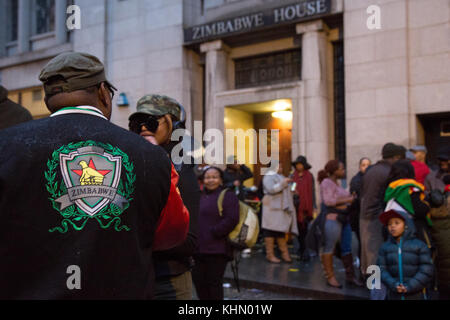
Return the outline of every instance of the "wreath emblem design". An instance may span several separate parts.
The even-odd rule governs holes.
[[[44,174],[46,181],[46,188],[50,195],[52,206],[62,217],[61,225],[49,229],[50,233],[58,232],[64,234],[71,228],[77,231],[83,230],[86,225],[92,221],[96,221],[102,229],[112,228],[116,231],[127,231],[131,229],[122,223],[121,215],[129,206],[132,199],[136,177],[134,167],[127,154],[112,145],[93,141],[84,141],[63,146],[53,152],[52,156],[47,162],[47,170]]]

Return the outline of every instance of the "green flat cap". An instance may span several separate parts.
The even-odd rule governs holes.
[[[181,120],[181,111],[180,104],[175,100],[167,96],[154,94],[146,95],[139,100],[137,104],[137,111],[130,116],[130,120],[135,116],[139,114],[144,114],[148,115],[161,116],[166,114],[170,114],[174,116],[178,121]]]
[[[43,84],[46,95],[50,95],[65,92],[71,92],[83,89],[97,85],[105,81],[109,86],[115,90],[118,90],[108,82],[105,75],[104,66],[97,57],[86,53],[74,52],[66,52],[57,56],[48,62],[41,72],[39,78]]]

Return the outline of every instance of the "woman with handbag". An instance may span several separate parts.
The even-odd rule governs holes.
[[[327,285],[341,289],[342,286],[336,279],[334,275],[333,262],[333,257],[335,248],[338,241],[340,241],[341,251],[341,258],[344,264],[346,275],[346,282],[353,285],[362,286],[361,282],[355,275],[355,271],[353,265],[353,257],[351,252],[352,232],[349,219],[349,209],[355,198],[338,184],[338,180],[345,178],[345,171],[344,164],[336,160],[331,160],[326,165],[324,169],[319,172],[318,177],[320,185],[320,190],[321,200],[326,211],[326,219],[324,225],[324,247],[321,255],[321,259],[327,278]]]
[[[276,257],[274,253],[275,238],[281,253],[282,260],[288,263],[292,262],[288,249],[287,242],[285,235],[289,232],[298,235],[298,229],[296,221],[296,213],[293,202],[292,194],[289,187],[291,180],[282,175],[282,166],[280,162],[277,172],[271,170],[264,176],[263,181],[264,196],[262,200],[263,205],[262,214],[262,225],[266,251],[266,259],[272,263],[279,263],[282,261]]]
[[[198,246],[194,256],[195,264],[192,274],[198,298],[201,300],[223,300],[224,295],[223,290],[223,278],[227,263],[233,259],[233,250],[228,240],[228,235],[235,227],[239,221],[239,201],[234,192],[226,192],[223,201],[222,215],[219,213],[218,200],[223,189],[223,171],[216,167],[205,167],[201,177],[204,188],[201,196],[197,227],[198,241],[197,239]]]

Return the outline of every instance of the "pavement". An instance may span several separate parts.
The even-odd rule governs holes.
[[[312,257],[309,262],[302,262],[295,258],[296,256],[292,254],[293,262],[289,264],[287,263],[274,264],[265,260],[265,255],[260,245],[253,248],[250,256],[241,258],[238,266],[239,270],[239,282],[241,287],[251,289],[269,291],[285,294],[292,296],[307,297],[312,299],[327,300],[354,300],[369,299],[369,290],[365,288],[350,286],[345,284],[345,270],[341,261],[336,258],[334,259],[335,275],[338,281],[344,285],[342,289],[334,288],[327,286],[323,271],[319,257]],[[225,274],[224,281],[235,285],[234,279],[230,264],[228,264]]]

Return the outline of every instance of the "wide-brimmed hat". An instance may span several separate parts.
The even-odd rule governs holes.
[[[292,162],[292,166],[295,167],[297,163],[301,163],[304,167],[305,170],[308,170],[312,168],[312,167],[307,161],[306,157],[302,156],[298,156],[296,160]]]

